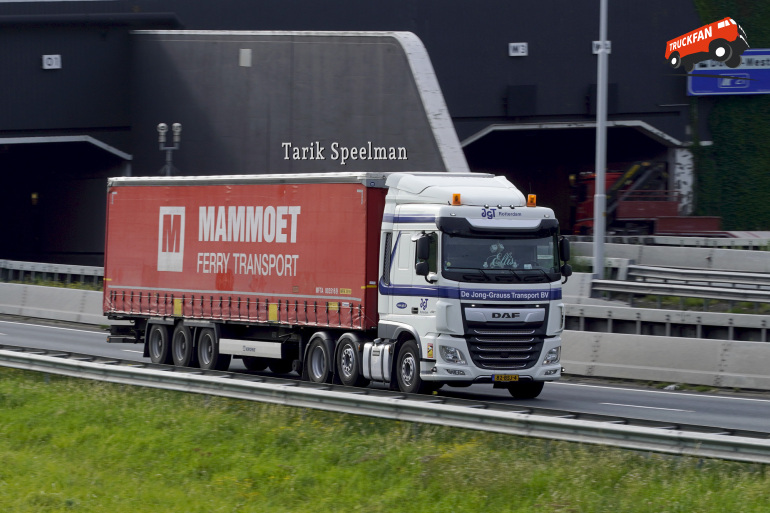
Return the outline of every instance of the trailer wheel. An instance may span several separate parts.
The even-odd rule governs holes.
[[[365,387],[369,384],[369,380],[365,379],[361,372],[361,357],[358,348],[359,347],[354,335],[345,333],[339,340],[336,361],[336,372],[342,383],[347,386]]]
[[[542,392],[544,385],[544,381],[533,381],[531,382],[522,382],[509,385],[508,390],[513,397],[517,399],[532,399],[537,397]]]
[[[157,324],[152,324],[149,328],[147,337],[148,339],[148,350],[152,363],[159,364],[171,364],[172,360],[169,341],[168,330],[166,326]]]
[[[307,350],[306,367],[307,375],[310,381],[318,383],[331,383],[333,371],[333,367],[332,358],[326,345],[321,337],[312,339]]]
[[[229,367],[231,359],[231,355],[224,355],[219,352],[219,343],[217,334],[215,330],[210,328],[206,328],[200,331],[198,342],[198,358],[201,368],[207,370],[215,370],[226,371]]]
[[[423,381],[420,377],[420,357],[416,342],[410,339],[403,344],[399,352],[395,372],[399,390],[406,393],[429,393],[436,389],[436,385]]]
[[[265,370],[268,366],[268,360],[264,358],[253,357],[249,356],[242,356],[243,363],[247,370],[252,371],[260,371]]]
[[[171,346],[171,354],[174,365],[182,367],[198,367],[198,358],[194,347],[192,331],[181,323],[176,326],[172,335]]]

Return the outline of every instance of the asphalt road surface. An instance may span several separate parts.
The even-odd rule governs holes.
[[[660,390],[640,385],[612,384],[567,377],[563,380],[547,384],[539,397],[530,401],[514,400],[504,389],[495,389],[490,385],[476,385],[466,388],[443,387],[438,393],[445,396],[500,402],[511,404],[632,418],[756,431],[770,432],[770,393],[762,394],[734,393],[726,391],[704,393]],[[106,332],[95,329],[0,320],[0,344],[58,350],[127,360],[144,361],[141,345],[106,343]],[[240,360],[233,360],[230,371],[246,371]]]

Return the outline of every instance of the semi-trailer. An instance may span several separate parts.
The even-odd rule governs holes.
[[[560,378],[561,335],[566,318],[561,285],[571,273],[568,241],[561,236],[552,209],[536,205],[535,196],[526,197],[504,177],[480,173],[351,173],[178,177],[119,177],[108,180],[104,291],[104,314],[113,320],[129,321],[112,325],[108,341],[143,343],[144,355],[156,363],[224,370],[238,357],[248,370],[295,371],[305,380],[365,386],[374,380],[408,393],[429,392],[443,385],[461,386],[487,382],[507,389],[516,398],[536,398],[546,382]]]

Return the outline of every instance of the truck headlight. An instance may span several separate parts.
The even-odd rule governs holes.
[[[543,361],[543,365],[558,363],[560,360],[560,352],[561,346],[551,349],[547,352]]]
[[[458,349],[453,347],[440,345],[439,347],[439,351],[442,359],[447,363],[463,365],[467,364],[464,354]]]

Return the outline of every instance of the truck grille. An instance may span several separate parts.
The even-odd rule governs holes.
[[[543,341],[542,337],[523,337],[519,338],[509,337],[485,337],[469,336],[467,342],[471,359],[478,368],[493,370],[509,370],[526,369],[534,366],[542,349]]]
[[[504,322],[484,323],[468,321],[463,308],[465,324],[466,338],[471,360],[479,368],[494,371],[512,371],[528,369],[534,366],[537,362],[542,350],[548,315],[548,310],[546,305],[544,322],[527,323],[517,322]],[[499,305],[473,305],[477,307],[485,307],[489,308],[500,307]]]

